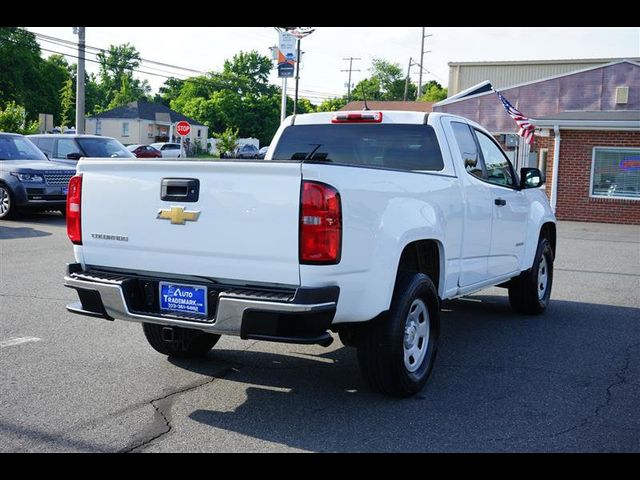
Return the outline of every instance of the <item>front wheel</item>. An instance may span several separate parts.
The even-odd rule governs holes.
[[[554,257],[550,242],[547,238],[541,237],[539,241],[533,265],[531,269],[521,273],[519,276],[510,281],[508,289],[510,305],[517,312],[527,314],[539,314],[543,313],[549,304],[553,278],[553,265]]]
[[[397,284],[388,315],[374,320],[364,327],[358,338],[358,362],[364,378],[373,391],[397,397],[407,397],[420,391],[426,383],[435,361],[439,336],[440,306],[436,288],[429,277],[420,273],[404,275]]]
[[[146,338],[150,345],[158,352],[172,357],[187,358],[201,357],[207,354],[220,338],[220,335],[206,333],[197,330],[175,327],[169,328],[159,325],[147,323],[143,323],[143,330]]]
[[[6,220],[15,217],[16,211],[15,205],[14,201],[13,196],[9,188],[2,184],[0,184],[0,219]]]

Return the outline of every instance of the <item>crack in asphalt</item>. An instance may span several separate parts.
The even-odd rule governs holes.
[[[636,347],[640,346],[640,342],[626,346],[624,365],[614,373],[616,380],[607,386],[605,392],[605,399],[603,403],[598,404],[593,412],[585,417],[576,424],[554,433],[529,437],[524,437],[517,435],[505,437],[485,439],[487,441],[496,441],[523,440],[547,438],[556,438],[583,427],[590,423],[593,419],[599,417],[602,410],[610,405],[612,397],[611,390],[616,387],[627,383],[626,372],[629,368],[631,360],[631,350]]]
[[[154,408],[154,415],[151,425],[147,426],[140,434],[132,436],[132,439],[126,447],[117,453],[130,453],[147,446],[156,440],[166,435],[172,430],[171,419],[171,409],[175,401],[177,396],[197,389],[212,383],[216,380],[224,378],[232,373],[237,372],[244,365],[238,364],[231,364],[215,375],[204,381],[189,385],[180,389],[171,391],[160,397],[156,398],[144,403],[149,404]],[[245,352],[252,348],[259,341],[255,341],[240,351]]]
[[[151,424],[144,429],[140,435],[134,435],[128,446],[117,453],[129,453],[146,446],[170,432],[172,428],[171,421],[171,409],[176,397],[180,395],[197,389],[212,383],[216,380],[224,378],[230,374],[240,370],[235,366],[228,366],[215,376],[211,377],[204,381],[189,385],[180,389],[172,391],[160,397],[153,399],[148,402],[154,409],[154,417]]]

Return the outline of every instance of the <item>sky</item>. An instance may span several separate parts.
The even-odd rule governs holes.
[[[425,51],[424,64],[423,83],[433,79],[446,87],[448,80],[448,62],[459,61],[539,60],[580,58],[640,57],[640,28],[620,27],[426,27]],[[316,27],[315,31],[301,41],[301,49],[304,53],[300,67],[299,94],[317,104],[327,98],[340,96],[346,93],[347,73],[340,71],[348,68],[346,57],[360,57],[353,65],[352,84],[370,75],[371,59],[377,57],[396,63],[406,72],[410,57],[419,62],[422,27]],[[269,47],[277,45],[278,35],[274,27],[86,27],[86,45],[105,49],[111,44],[131,43],[139,50],[141,58],[200,71],[221,71],[224,61],[240,51],[256,50],[261,54],[270,55]],[[71,27],[26,27],[30,31],[69,41],[78,41]],[[144,62],[139,69],[159,75],[186,78],[194,73]],[[39,39],[41,48],[77,56],[77,50]],[[167,78],[137,73],[138,78],[148,79],[154,94]],[[97,73],[97,63],[87,62],[87,71]],[[293,96],[294,81],[290,78],[287,87],[288,94]],[[269,82],[280,85],[275,68]],[[413,66],[411,78],[418,83],[418,68]],[[50,56],[51,52],[43,51],[43,56]],[[75,58],[68,57],[69,62],[76,62]],[[87,58],[96,59],[91,54]]]

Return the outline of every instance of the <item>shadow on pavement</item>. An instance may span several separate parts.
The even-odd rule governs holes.
[[[109,450],[103,446],[75,438],[70,438],[61,433],[52,433],[32,427],[21,426],[0,420],[0,431],[22,441],[25,447],[18,449],[11,450],[14,452],[27,451],[42,451],[46,450],[43,446],[53,447],[80,452],[106,452]],[[7,449],[0,446],[0,451],[8,452]]]
[[[555,300],[543,316],[523,316],[512,314],[506,296],[479,295],[448,302],[443,307],[440,349],[430,380],[422,392],[409,399],[392,399],[370,392],[360,378],[354,349],[345,347],[317,354],[317,347],[290,346],[285,354],[248,351],[213,350],[205,361],[171,361],[180,367],[203,374],[214,373],[220,360],[238,365],[237,372],[211,384],[214,389],[223,382],[236,382],[245,386],[246,400],[233,411],[228,411],[228,388],[219,387],[221,397],[211,396],[211,408],[194,410],[188,417],[201,424],[304,450],[321,451],[583,451],[631,451],[640,449],[640,442],[633,430],[583,434],[584,427],[606,415],[624,415],[640,430],[640,402],[633,394],[622,398],[617,411],[606,411],[608,388],[619,380],[617,373],[624,364],[629,345],[640,338],[640,309]]]
[[[39,213],[28,212],[20,214],[16,219],[5,221],[0,221],[0,239],[10,239],[27,238],[48,236],[53,233],[34,228],[28,225],[41,226],[49,225],[54,226],[64,226],[66,222],[65,217],[58,212],[43,212]]]
[[[0,239],[9,239],[28,238],[49,236],[52,235],[51,233],[29,227],[12,227],[4,225],[0,225]]]

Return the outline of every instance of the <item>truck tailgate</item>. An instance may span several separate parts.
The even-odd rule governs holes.
[[[90,159],[78,162],[78,173],[82,173],[82,251],[85,264],[93,266],[114,267],[162,273],[204,276],[215,279],[253,283],[260,282],[285,285],[299,285],[298,234],[301,168],[299,163],[142,160],[106,160]],[[161,201],[161,183],[164,178],[199,179],[199,198],[196,202]],[[170,219],[157,218],[161,208],[169,213],[172,206],[199,213],[197,221],[187,221],[183,224],[174,224]]]

